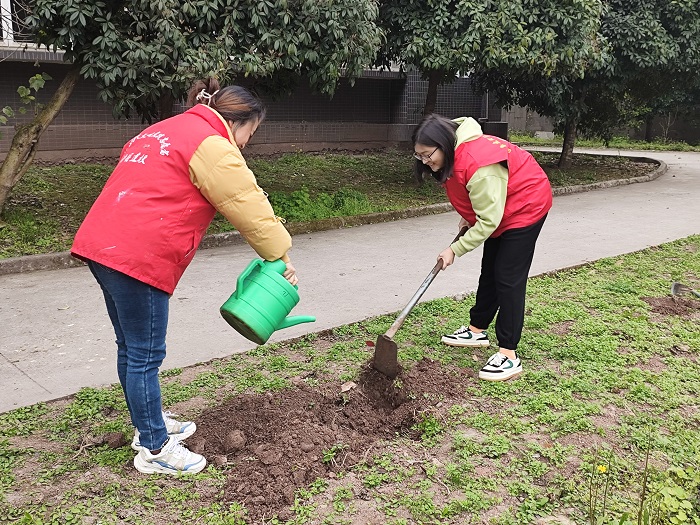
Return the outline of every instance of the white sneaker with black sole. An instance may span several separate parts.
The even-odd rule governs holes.
[[[179,441],[183,441],[189,437],[197,430],[196,423],[187,421],[183,422],[174,419],[170,416],[176,415],[168,411],[163,411],[163,417],[168,435],[177,437]],[[138,429],[135,429],[134,436],[130,447],[138,453],[141,449],[139,434]]]
[[[493,381],[503,381],[516,378],[522,374],[522,368],[521,361],[517,356],[513,359],[499,352],[491,356],[484,367],[479,371],[479,378],[484,380]]]
[[[149,474],[158,473],[162,473],[174,475],[181,474],[192,474],[200,472],[206,467],[207,462],[203,456],[190,451],[180,443],[177,437],[170,436],[158,454],[153,454],[143,446],[135,457],[133,462],[135,467],[139,472]]]
[[[459,347],[486,347],[490,345],[486,331],[478,332],[473,332],[467,326],[463,326],[451,334],[449,334],[442,336],[441,341],[447,345]]]

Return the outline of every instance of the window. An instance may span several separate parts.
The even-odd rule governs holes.
[[[0,11],[1,17],[0,22],[0,41],[5,45],[32,42],[32,38],[23,22],[27,12],[27,4],[28,0],[0,0]]]

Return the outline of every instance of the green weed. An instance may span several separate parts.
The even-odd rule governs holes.
[[[114,410],[125,410],[126,404],[121,387],[115,385],[110,388],[82,388],[75,394],[74,399],[65,409],[58,424],[59,428],[66,430],[79,424],[87,420],[104,419],[107,414]]]
[[[44,403],[39,403],[26,407],[21,407],[10,411],[0,415],[0,437],[7,437],[28,435],[43,425],[44,420],[43,416],[49,412],[48,406]]]
[[[421,420],[414,425],[414,429],[419,432],[422,441],[428,446],[433,446],[437,444],[439,437],[446,431],[441,421],[433,414],[425,414],[421,419]]]
[[[341,443],[337,443],[329,449],[323,451],[322,456],[322,460],[324,464],[330,464],[337,465],[336,459],[341,452],[347,448],[347,446]]]
[[[336,512],[343,512],[347,510],[347,502],[353,499],[354,495],[353,491],[351,487],[339,487],[335,492],[333,499],[333,507]]]

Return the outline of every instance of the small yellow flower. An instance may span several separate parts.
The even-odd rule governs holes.
[[[605,473],[607,471],[607,467],[604,465],[598,465],[597,468],[597,472],[601,473]]]

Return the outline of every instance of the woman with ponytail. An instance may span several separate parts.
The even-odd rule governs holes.
[[[144,473],[198,473],[206,466],[205,458],[188,450],[180,443],[196,430],[195,422],[179,422],[162,409],[158,372],[165,356],[169,300],[217,211],[230,221],[261,258],[271,261],[281,259],[288,265],[284,277],[292,284],[298,283],[296,272],[287,254],[291,247],[291,237],[276,215],[241,153],[265,117],[265,106],[251,92],[240,86],[221,87],[215,78],[197,81],[188,94],[189,110],[149,127],[125,144],[115,169],[77,232],[71,251],[74,256],[85,261],[102,289],[108,313],[115,331],[117,347],[117,371],[135,430],[132,447],[137,453],[134,459],[136,469]]]

